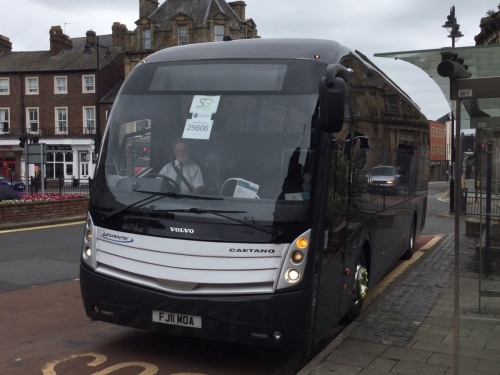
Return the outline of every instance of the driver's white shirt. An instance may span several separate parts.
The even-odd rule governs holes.
[[[193,189],[204,186],[202,174],[199,166],[189,160],[183,162],[182,172],[187,181],[190,183]],[[177,177],[177,174],[171,164],[170,162],[159,171],[159,174],[162,174],[174,180],[175,181]],[[181,179],[181,194],[190,194],[190,190]],[[179,161],[175,160],[175,165],[178,167]]]

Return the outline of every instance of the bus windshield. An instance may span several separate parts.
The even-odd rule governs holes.
[[[208,211],[229,212],[224,215],[262,225],[275,226],[305,223],[309,218],[314,180],[314,152],[311,138],[314,133],[318,99],[318,84],[325,71],[325,65],[307,61],[252,61],[248,63],[224,60],[208,62],[145,64],[134,68],[119,94],[112,110],[96,175],[96,187],[91,198],[91,205],[104,213],[120,210],[120,215],[136,215],[147,210],[148,218],[165,217],[165,213],[176,209],[175,219],[202,222],[232,222],[219,215],[193,214],[193,208]],[[169,191],[177,194],[156,195],[153,202],[146,200],[147,196]],[[184,162],[178,157],[176,147],[185,151]]]

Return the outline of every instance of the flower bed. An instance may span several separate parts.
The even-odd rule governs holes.
[[[20,192],[19,195],[20,199],[2,200],[0,201],[0,205],[5,204],[15,204],[29,202],[38,202],[59,201],[71,199],[76,199],[87,198],[87,195],[83,194],[53,194],[55,193],[45,194],[36,193],[28,194]]]
[[[65,194],[61,195],[55,194],[30,194],[20,193],[20,200],[6,200],[0,201],[0,224],[56,219],[67,217],[81,216],[85,216],[88,206],[89,199],[86,195],[78,194]]]

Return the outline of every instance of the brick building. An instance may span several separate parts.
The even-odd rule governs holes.
[[[8,37],[0,36],[0,173],[18,179],[27,177],[23,158],[23,150],[19,145],[19,136],[25,133],[30,141],[38,140],[47,145],[46,177],[50,179],[62,176],[66,179],[79,178],[87,178],[93,175],[92,155],[95,151],[96,129],[104,130],[108,105],[98,106],[98,92],[100,99],[124,79],[124,62],[123,47],[110,47],[107,56],[103,48],[97,61],[97,48],[91,48],[84,53],[87,40],[93,43],[97,40],[95,32],[89,30],[86,37],[71,39],[63,33],[60,26],[55,26],[50,29],[50,51],[14,52]],[[99,44],[103,46],[111,45],[111,35],[100,37]],[[31,164],[28,176],[33,176],[37,166]],[[97,66],[99,62],[99,75],[97,75]]]
[[[256,24],[251,18],[247,19],[245,13],[246,3],[242,1],[227,2],[223,0],[165,0],[160,6],[158,0],[139,0],[139,19],[134,23],[138,26],[133,30],[129,31],[125,25],[115,21],[112,27],[113,46],[123,46],[125,50],[125,75],[128,75],[132,68],[150,54],[164,48],[188,44],[221,41],[225,35],[231,35],[235,39],[258,38]]]
[[[430,157],[429,155],[430,163],[430,179],[438,181],[447,179],[447,134],[446,124],[441,122],[429,120],[428,119],[430,142]]]

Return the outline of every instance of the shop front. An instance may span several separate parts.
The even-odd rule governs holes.
[[[47,182],[54,181],[64,181],[64,183],[74,183],[92,178],[94,171],[94,164],[92,164],[93,145],[89,142],[80,144],[75,143],[69,144],[64,144],[48,143],[51,141],[46,141],[46,162],[44,171],[41,164],[32,164],[28,165],[30,178],[39,179],[42,175]],[[23,157],[21,165],[22,174],[24,177],[26,165]]]

